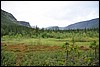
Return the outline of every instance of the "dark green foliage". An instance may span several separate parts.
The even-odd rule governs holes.
[[[95,57],[93,58],[97,58],[97,56],[98,52],[97,54],[98,48],[100,46],[97,45],[95,39],[93,43],[91,43],[90,48],[91,48],[95,51],[94,52]]]
[[[4,51],[2,51],[1,54],[1,66],[15,66],[16,64],[16,57],[14,52]]]
[[[85,34],[83,29],[79,30],[63,30],[63,33],[62,30],[57,31],[49,30],[45,30],[37,28],[36,29],[23,26],[22,26],[15,24],[5,25],[7,24],[2,24],[1,27],[1,36],[9,35],[10,36],[14,36],[18,34],[20,34],[24,37],[29,37],[36,38],[40,37],[41,38],[55,38],[59,39],[68,38],[68,37],[72,38],[72,35],[74,37],[72,33],[72,32],[75,33],[75,37],[76,36],[79,37],[77,36],[91,37],[98,37],[98,35],[99,29],[86,29],[87,32]],[[78,39],[82,42],[83,42],[87,40],[84,40]],[[72,40],[73,42],[73,39]],[[76,39],[75,40],[76,42]]]
[[[68,41],[67,43],[66,41],[65,45],[69,45]]]

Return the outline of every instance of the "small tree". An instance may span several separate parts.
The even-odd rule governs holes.
[[[65,58],[66,60],[65,60],[65,64],[67,64],[67,60],[66,62],[67,58],[68,60],[68,47],[69,43],[67,42],[66,41],[65,45],[66,57]]]
[[[74,36],[72,38],[73,48],[75,44]]]
[[[36,32],[35,31],[36,35],[37,37],[39,33],[39,29],[36,24],[36,30],[35,28]]]
[[[94,58],[98,57],[97,56],[97,51],[96,50],[98,46],[96,43],[95,39],[93,43],[90,44],[92,45],[88,46],[94,50],[95,57],[94,55]]]

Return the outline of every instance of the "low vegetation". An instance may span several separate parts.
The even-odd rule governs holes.
[[[99,66],[99,33],[98,29],[79,30],[67,30],[63,31],[59,30],[48,30],[40,29],[42,30],[37,29],[33,29],[34,33],[33,34],[25,33],[25,32],[21,34],[22,33],[12,33],[10,32],[6,35],[2,35],[1,40],[1,66]]]

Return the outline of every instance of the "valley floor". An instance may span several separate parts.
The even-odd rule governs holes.
[[[75,42],[74,47],[72,46],[71,45],[73,45],[73,44],[70,38],[68,39],[62,39],[48,38],[44,39],[46,38],[36,38],[38,39],[30,38],[2,38],[1,43],[1,65],[4,66],[97,66],[99,62],[99,54],[97,49],[96,58],[95,57],[94,50],[89,47],[91,43],[94,40],[92,39],[91,39],[85,42]],[[68,43],[70,44],[69,48],[67,50],[65,45],[66,41],[70,42]],[[97,40],[97,44],[99,44],[98,39],[95,40]],[[69,53],[67,55],[66,49]]]

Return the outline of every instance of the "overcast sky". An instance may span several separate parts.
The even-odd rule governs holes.
[[[44,27],[53,26],[57,26],[62,27],[67,26],[74,23],[78,22],[92,19],[97,18],[99,18],[99,1],[1,1],[1,9],[2,9],[12,14],[13,14],[14,17],[19,21],[25,21],[29,22],[31,26],[36,26],[36,25],[41,28]]]

